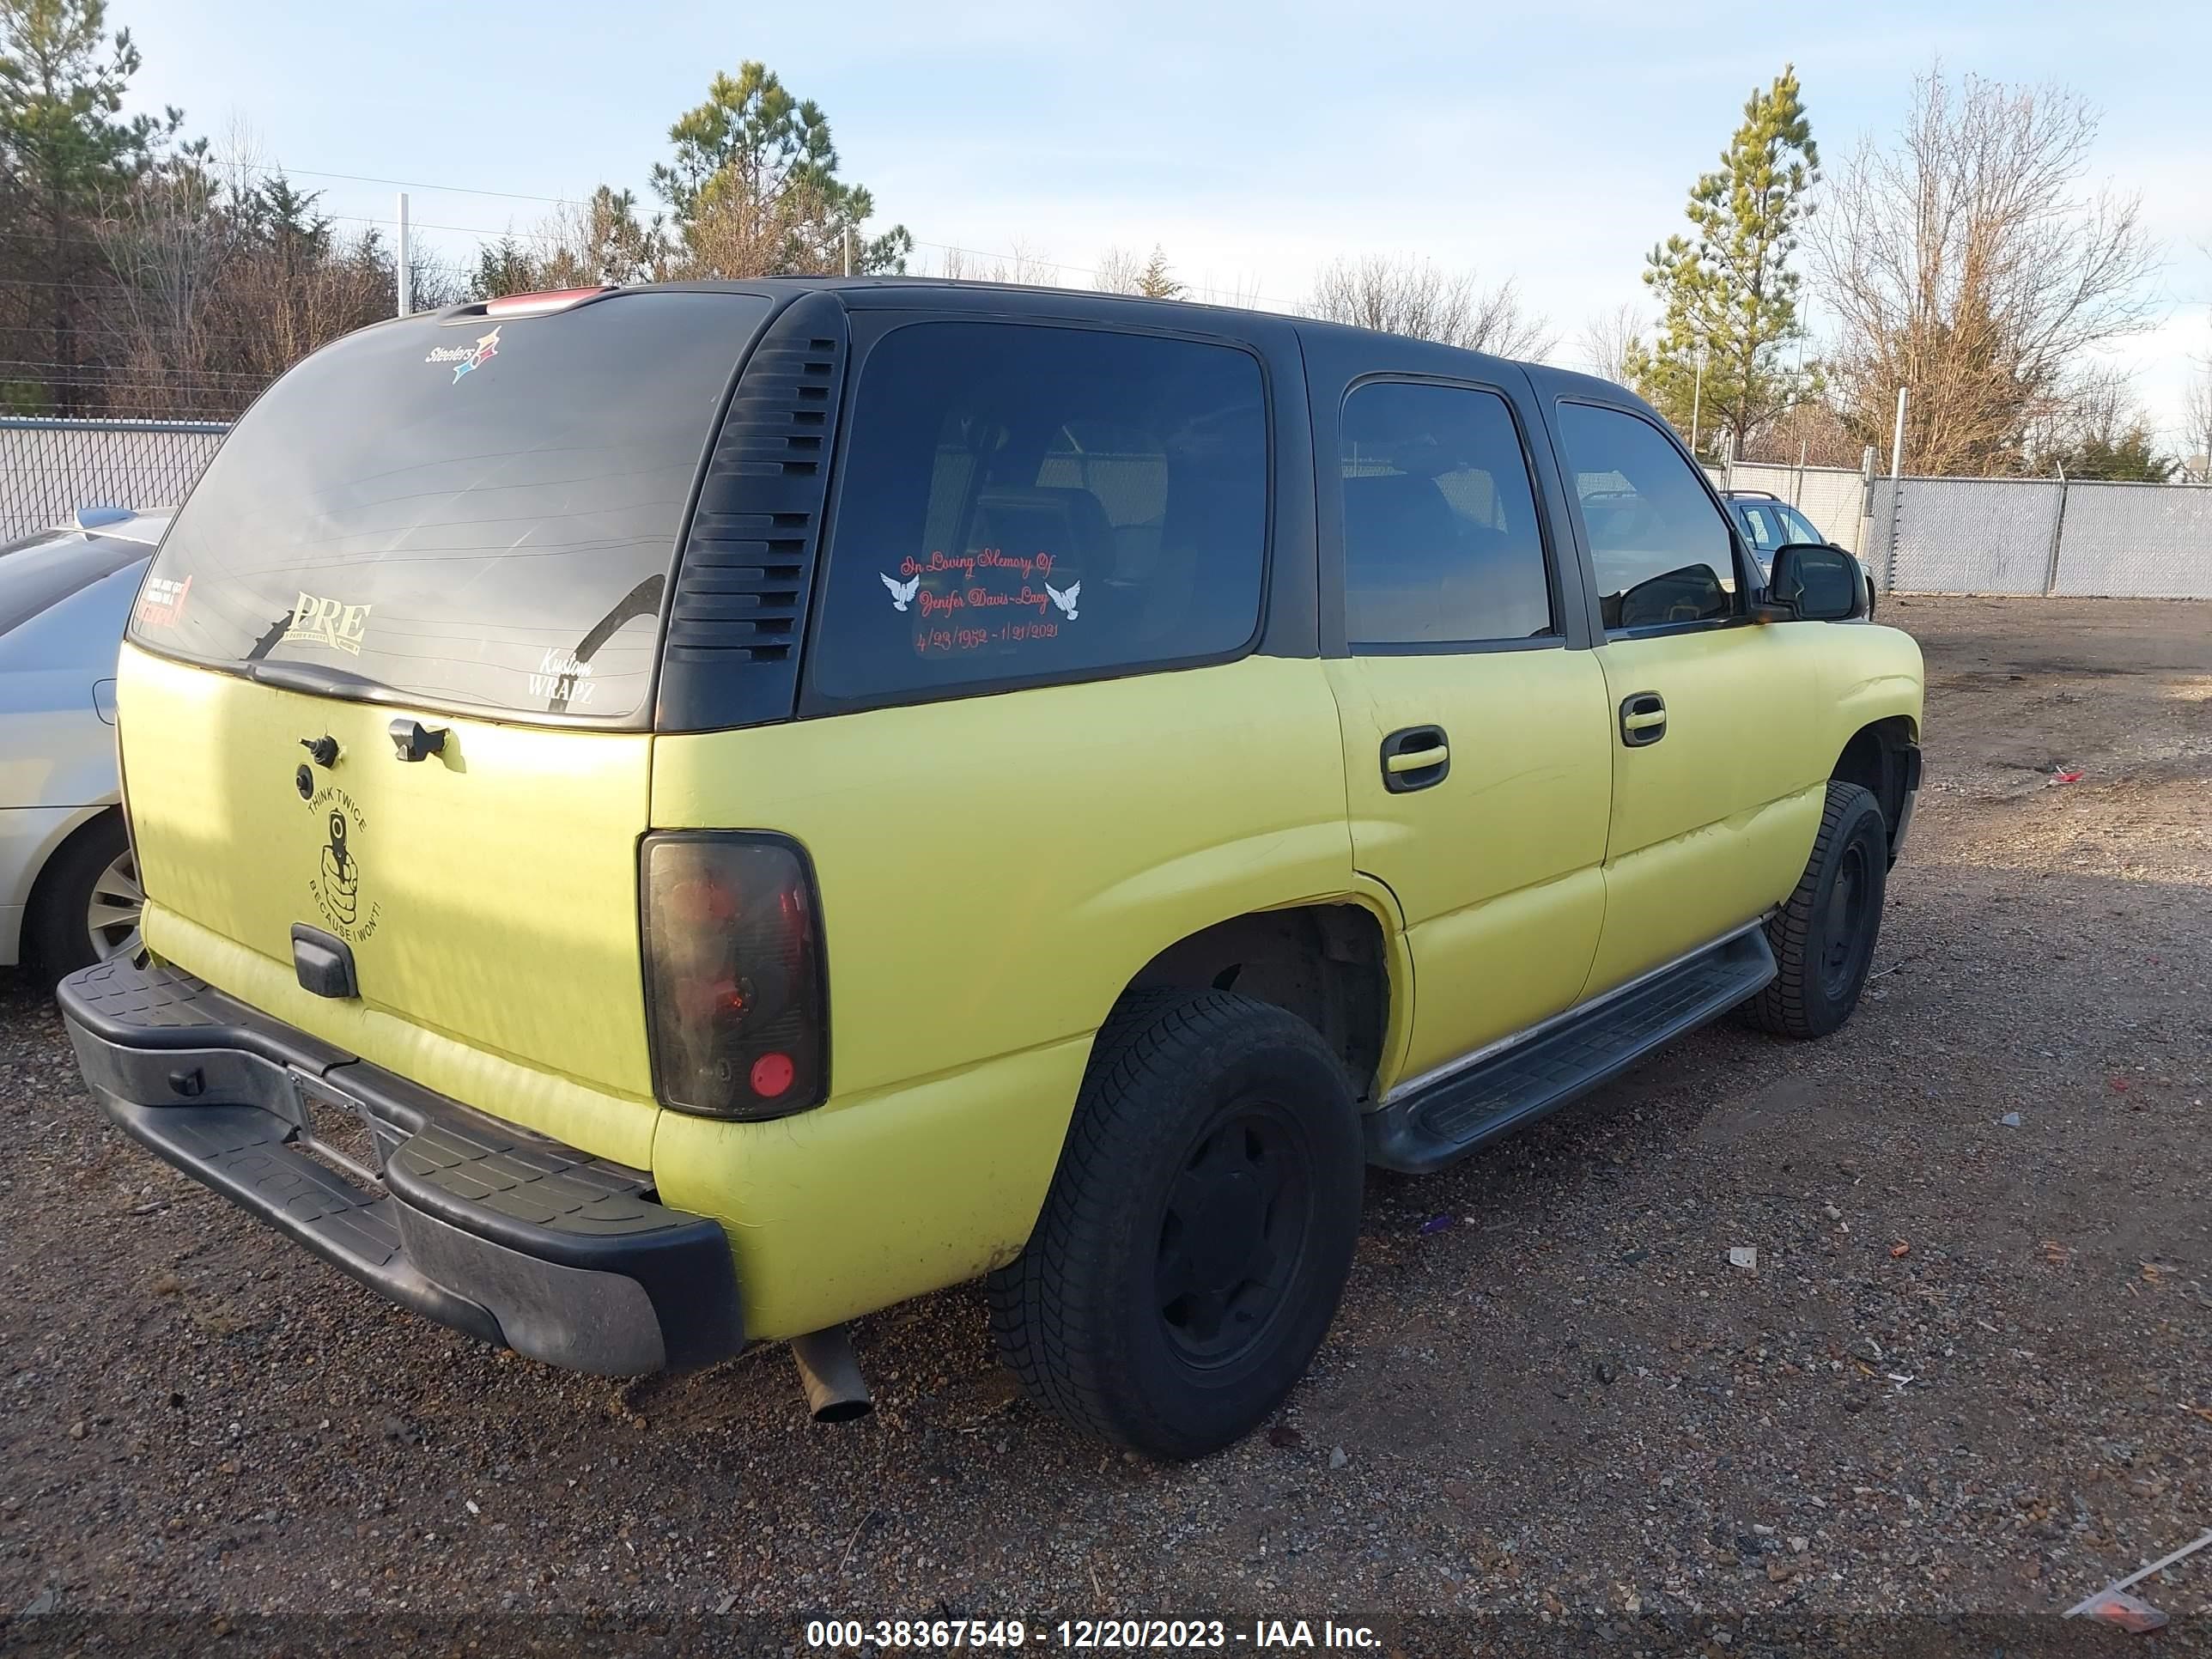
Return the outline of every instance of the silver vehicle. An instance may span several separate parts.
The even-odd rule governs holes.
[[[119,642],[147,564],[168,522],[168,514],[86,507],[69,524],[0,546],[0,966],[31,962],[50,980],[101,958],[137,950],[143,901],[124,824],[114,738],[114,678]]]

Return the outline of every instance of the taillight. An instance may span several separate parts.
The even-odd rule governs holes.
[[[669,1108],[715,1116],[755,1119],[783,1115],[819,1104],[827,1096],[826,984],[813,884],[805,856],[796,843],[772,835],[670,831],[645,837],[641,874],[648,1021],[657,1097]]]

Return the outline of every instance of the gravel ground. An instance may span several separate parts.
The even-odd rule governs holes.
[[[1582,1106],[1438,1178],[1374,1177],[1345,1309],[1310,1376],[1267,1431],[1200,1464],[1165,1468],[1103,1454],[1029,1407],[994,1364],[980,1296],[957,1290],[866,1321],[857,1337],[880,1409],[858,1425],[811,1426],[780,1351],[684,1378],[619,1385],[557,1374],[392,1310],[131,1146],[82,1096],[57,1018],[26,982],[0,981],[0,1583],[1,1642],[120,1643],[132,1617],[168,1616],[157,1646],[270,1642],[389,1651],[397,1629],[459,1649],[459,1631],[573,1650],[643,1620],[678,1647],[800,1648],[808,1616],[1084,1619],[1109,1613],[1375,1624],[1401,1651],[2023,1651],[2126,1639],[2044,1618],[2212,1527],[2212,606],[1960,599],[1887,602],[1929,658],[1928,786],[1888,905],[1869,1000],[1838,1037],[1800,1047],[1721,1028],[1686,1039]],[[2212,1549],[2137,1589],[2174,1618],[2156,1651],[2212,1642]]]

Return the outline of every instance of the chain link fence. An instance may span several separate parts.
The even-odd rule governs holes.
[[[2030,479],[1903,478],[1873,482],[1866,558],[1884,589],[1911,592],[2048,596],[2212,599],[2212,485]]]
[[[1705,468],[1717,489],[1765,490],[1796,507],[1830,539],[1857,554],[1883,592],[2000,595],[2212,599],[2212,485],[2075,481],[2054,478],[1887,477],[1849,469],[1735,462]]]
[[[1708,469],[1718,489],[1768,492],[1798,509],[1833,543],[1856,553],[1860,551],[1866,501],[1866,477],[1857,470],[1742,462]]]
[[[215,453],[228,427],[222,422],[183,422],[0,417],[0,540],[9,540],[66,521],[79,507],[111,506],[137,509],[173,506],[182,501]]]

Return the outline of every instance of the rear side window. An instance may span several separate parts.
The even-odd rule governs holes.
[[[1706,493],[1698,473],[1657,428],[1632,413],[1594,405],[1565,403],[1558,405],[1559,422],[1589,540],[1605,626],[1613,630],[1715,620],[1731,614],[1735,581],[1733,547],[1727,519]]]
[[[1516,428],[1506,401],[1492,392],[1427,384],[1375,382],[1356,387],[1346,400],[1341,430],[1346,633],[1352,646],[1519,641],[1554,633],[1543,544],[1531,482]]]
[[[1036,325],[930,321],[892,330],[866,357],[850,421],[823,598],[809,660],[813,690],[831,700],[877,700],[1217,658],[1243,648],[1257,632],[1267,532],[1267,431],[1262,379],[1256,360],[1236,348],[1152,336]]]
[[[155,649],[221,665],[293,662],[334,671],[424,702],[507,712],[620,719],[643,705],[656,653],[659,612],[681,521],[733,368],[769,305],[764,298],[720,293],[642,293],[533,317],[385,324],[347,337],[301,362],[269,391],[230,434],[168,532],[133,622],[131,638]]]

